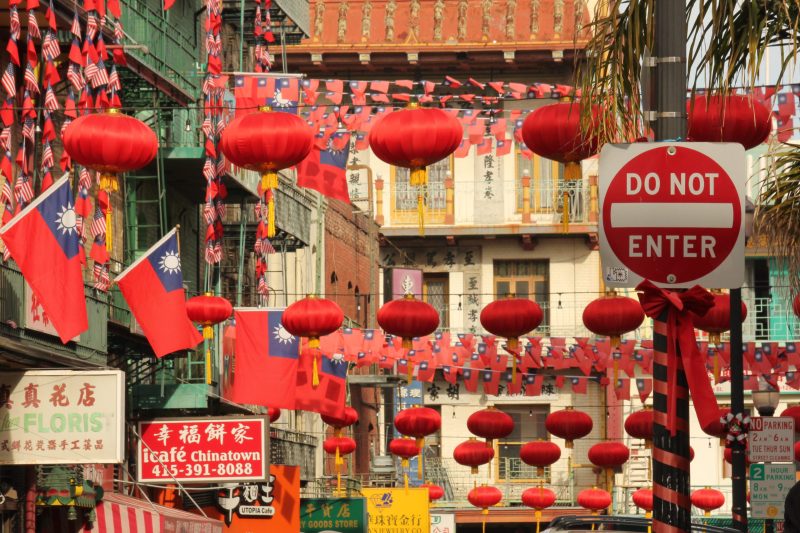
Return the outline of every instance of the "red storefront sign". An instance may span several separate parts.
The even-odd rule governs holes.
[[[138,423],[137,479],[141,482],[161,482],[165,483],[207,481],[261,481],[267,479],[269,470],[268,419],[264,417],[221,417],[217,418],[179,419],[162,419]]]

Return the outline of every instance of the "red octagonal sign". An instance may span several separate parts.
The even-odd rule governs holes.
[[[601,250],[604,279],[607,285],[614,287],[635,287],[643,278],[665,287],[688,287],[698,284],[711,288],[733,288],[741,286],[744,275],[744,190],[746,163],[742,145],[725,143],[640,143],[627,145],[606,145],[600,156]]]

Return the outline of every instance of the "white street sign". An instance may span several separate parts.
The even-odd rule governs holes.
[[[455,515],[451,513],[440,513],[430,512],[430,533],[456,533],[456,528]]]
[[[789,491],[795,483],[795,468],[793,464],[750,464],[750,491],[751,517],[758,518],[781,519],[784,515],[784,502]]]
[[[748,434],[749,444],[749,459],[751,463],[790,463],[794,461],[794,420],[790,417],[753,417],[751,421],[750,430]]]

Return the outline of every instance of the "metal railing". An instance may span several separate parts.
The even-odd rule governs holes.
[[[590,193],[588,184],[583,181],[563,182],[554,183],[550,180],[544,180],[543,184],[532,183],[530,189],[530,214],[542,222],[561,223],[564,206],[564,198],[565,192],[568,199],[568,207],[569,221],[573,223],[584,223],[588,221]],[[516,183],[517,212],[522,213],[523,191],[520,179]]]
[[[277,428],[270,428],[270,452],[272,464],[300,466],[300,475],[302,480],[312,480],[317,478],[316,471],[316,449],[319,441],[316,437],[303,433]]]
[[[394,201],[391,212],[391,224],[416,224],[418,219],[417,211],[419,188],[406,182],[396,184],[393,192],[394,196]],[[439,224],[444,223],[446,212],[446,189],[443,181],[433,181],[423,188],[423,192],[425,200],[425,222],[431,224]]]

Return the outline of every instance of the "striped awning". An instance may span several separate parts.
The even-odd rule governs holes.
[[[222,522],[183,511],[162,506],[140,499],[116,493],[105,493],[101,502],[97,503],[96,510],[97,519],[92,528],[91,533],[223,533]]]

